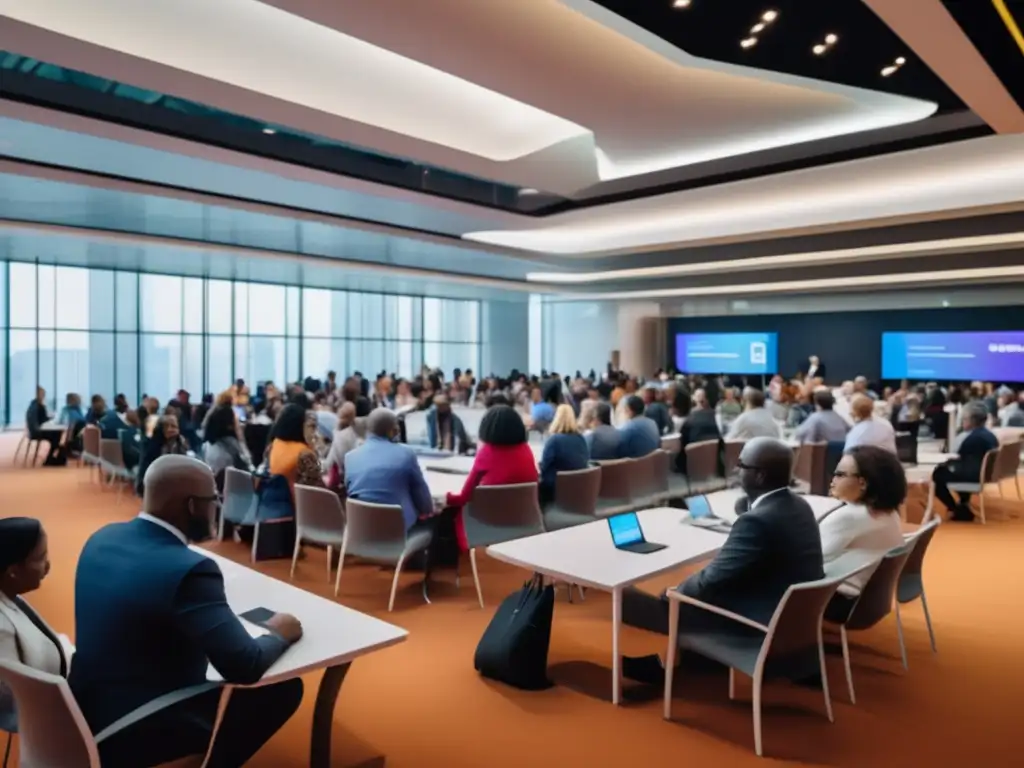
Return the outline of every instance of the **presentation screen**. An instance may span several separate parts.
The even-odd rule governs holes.
[[[981,332],[885,332],[882,336],[882,379],[975,380],[1006,382],[1024,382],[1024,331],[985,331]]]
[[[771,375],[777,372],[777,333],[724,333],[720,334],[676,334],[676,367],[682,372],[704,374],[754,374]]]

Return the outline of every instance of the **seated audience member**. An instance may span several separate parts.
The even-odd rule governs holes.
[[[56,423],[66,426],[74,426],[80,422],[84,422],[86,418],[81,407],[81,397],[75,393],[68,393],[66,397],[66,404],[61,410]]]
[[[396,386],[396,393],[394,399],[394,408],[400,410],[417,406],[417,397],[412,392],[410,382],[404,379],[400,379]]]
[[[586,401],[596,403],[593,407],[594,419],[594,426],[585,436],[591,460],[596,461],[613,460],[619,458],[619,447],[621,440],[621,432],[611,425],[612,415],[612,409],[608,403],[596,401]]]
[[[834,411],[835,400],[831,392],[826,389],[817,389],[813,395],[815,412],[799,425],[795,434],[796,439],[801,443],[826,442],[842,442],[847,440],[847,436],[850,431],[850,426],[841,416]]]
[[[237,417],[232,407],[223,405],[211,410],[204,433],[204,441],[207,445],[204,458],[216,478],[229,467],[245,471],[252,471],[251,461],[243,442],[238,439]]]
[[[933,470],[932,479],[935,485],[935,497],[944,504],[951,513],[951,519],[955,521],[968,522],[975,520],[969,504],[971,494],[960,492],[960,502],[956,503],[948,487],[948,483],[965,482],[978,483],[984,457],[988,451],[999,447],[998,439],[986,426],[988,415],[987,410],[979,403],[969,403],[963,407],[961,415],[963,430],[954,443],[953,451],[958,457],[938,466]]]
[[[398,432],[398,417],[388,409],[376,409],[370,413],[366,424],[367,436],[364,444],[347,454],[344,459],[344,473],[347,496],[351,499],[380,504],[397,505],[402,508],[407,532],[415,526],[433,527],[436,523],[433,499],[415,454],[408,446],[393,442]]]
[[[244,380],[239,378],[230,389],[233,405],[240,406],[248,406],[250,399],[250,391]]]
[[[138,416],[134,410],[129,410],[124,414],[124,419],[116,433],[116,438],[120,440],[122,447],[122,456],[127,469],[132,469],[139,466],[141,461],[140,444],[138,438],[141,432]],[[101,428],[101,437],[104,435]]]
[[[151,437],[159,419],[159,402],[157,398],[147,397],[143,397],[141,404],[137,410],[141,426],[146,436]]]
[[[711,408],[704,389],[699,389],[694,392],[692,399],[693,406],[689,414],[682,424],[680,431],[680,450],[676,457],[676,470],[684,475],[687,470],[686,446],[696,443],[709,440],[722,440],[714,410]]]
[[[294,403],[290,403],[283,408],[268,436],[267,465],[270,474],[283,476],[287,479],[294,499],[294,488],[296,484],[323,487],[322,471],[318,455],[311,447],[316,431],[315,420],[312,412]]]
[[[815,406],[812,395],[800,382],[793,382],[789,388],[793,401],[785,418],[786,426],[790,428],[796,428],[800,426],[815,413]]]
[[[479,485],[489,486],[538,482],[538,472],[535,458],[528,444],[526,427],[521,417],[511,406],[497,405],[488,409],[480,422],[479,433],[480,446],[475,456],[473,465],[460,493],[447,493],[446,506],[460,509],[472,499],[474,489]],[[468,549],[461,513],[456,518],[456,532],[460,547],[464,551]]]
[[[765,396],[762,391],[749,387],[744,390],[743,398],[745,403],[745,410],[733,423],[727,435],[727,440],[747,440],[757,437],[768,437],[777,439],[781,437],[781,430],[771,413],[765,406]]]
[[[860,394],[853,397],[850,405],[851,415],[854,421],[854,425],[846,436],[845,441],[845,450],[849,450],[858,446],[867,445],[873,445],[892,452],[895,456],[897,451],[896,446],[895,431],[890,421],[874,416],[874,401],[865,395]]]
[[[141,495],[144,484],[145,475],[150,465],[160,457],[166,455],[187,455],[190,449],[185,439],[180,435],[177,417],[170,415],[165,415],[158,418],[157,424],[145,445],[144,453],[141,458],[136,484],[136,490]]]
[[[77,566],[75,596],[77,649],[68,682],[91,730],[96,733],[152,699],[206,682],[208,663],[230,684],[250,686],[258,682],[266,671],[303,632],[297,618],[276,613],[263,624],[270,633],[253,639],[227,602],[223,576],[216,562],[187,545],[211,538],[217,494],[212,473],[201,461],[171,454],[154,461],[146,475],[142,514],[130,522],[110,524],[92,535],[84,547]],[[206,752],[222,692],[214,689],[147,716],[99,744],[102,765],[125,768],[155,765]],[[303,688],[300,678],[265,686],[235,688],[221,722],[209,765],[243,766],[292,715],[301,701]]]
[[[530,392],[530,423],[531,429],[541,432],[545,432],[554,418],[555,410],[555,404],[546,395],[550,394],[550,390],[545,391],[539,386],[534,386]]]
[[[124,415],[130,408],[126,396],[122,393],[120,393],[115,396],[114,403],[114,410],[119,414]]]
[[[17,662],[38,671],[54,675],[67,676],[67,659],[62,641],[22,597],[39,588],[50,569],[46,535],[40,521],[25,517],[0,518],[0,660]],[[10,732],[16,730],[17,716],[12,693],[0,680],[0,729]]]
[[[872,401],[880,399],[879,398],[878,394],[869,388],[869,384],[865,376],[857,376],[853,382],[853,389],[851,393],[851,397],[858,395],[858,394],[868,396]]]
[[[722,398],[717,405],[717,413],[721,419],[722,427],[728,429],[742,413],[743,407],[736,397],[736,389],[733,387],[725,387],[722,392]]]
[[[90,406],[85,416],[85,420],[87,424],[98,424],[108,412],[104,398],[100,394],[95,394],[91,397]]]
[[[624,398],[625,404],[625,412],[629,419],[618,428],[620,433],[617,458],[641,458],[659,449],[661,445],[660,434],[655,423],[644,415],[644,404],[642,399],[635,395],[628,395]]]
[[[338,409],[338,429],[334,435],[329,452],[324,464],[324,468],[328,473],[330,479],[328,484],[333,490],[344,486],[344,460],[346,455],[360,446],[364,442],[366,433],[366,418],[356,418],[356,406],[350,402],[346,402]]]
[[[673,431],[673,426],[671,417],[668,409],[664,403],[659,400],[660,391],[651,385],[643,389],[642,396],[645,406],[644,415],[653,421],[659,429],[659,435],[667,434]]]
[[[448,397],[439,393],[433,400],[433,405],[426,415],[426,423],[429,446],[434,449],[464,454],[469,450],[471,444],[462,421],[452,410]]]
[[[375,408],[385,408],[394,410],[396,406],[395,398],[392,394],[392,379],[387,376],[381,376],[376,382],[371,399],[371,405]]]
[[[126,425],[126,419],[120,414],[113,410],[106,410],[95,424],[100,430],[102,439],[117,439],[121,430],[125,429]],[[136,412],[131,412],[135,417],[135,423],[138,424],[138,416]]]
[[[1001,425],[1007,427],[1011,427],[1020,428],[1024,427],[1024,396],[1024,392],[1021,392],[1011,401],[1000,415]]]
[[[895,454],[874,445],[863,445],[847,450],[837,466],[831,484],[831,495],[846,504],[823,518],[819,524],[824,562],[828,563],[852,548],[884,552],[904,544],[898,509],[907,496],[907,485],[904,470]],[[825,611],[826,619],[837,622],[845,621],[871,575],[869,570],[856,575],[841,585]]]
[[[334,434],[338,428],[338,415],[336,409],[332,407],[328,404],[326,395],[321,392],[314,395],[313,410],[313,418],[315,419],[316,429],[321,438],[328,441],[333,439]]]
[[[581,433],[586,433],[595,428],[596,424],[595,410],[598,402],[590,399],[581,399],[579,402],[579,415],[577,421],[577,426]]]
[[[33,440],[39,440],[49,443],[50,447],[44,463],[49,464],[59,464],[64,462],[61,456],[61,441],[64,435],[64,430],[59,429],[43,428],[50,421],[51,417],[45,404],[46,393],[43,388],[37,388],[36,397],[28,407],[25,418],[27,435]]]
[[[590,458],[589,450],[586,439],[579,433],[572,407],[566,403],[558,406],[555,416],[546,438],[540,463],[540,474],[539,497],[542,504],[546,504],[554,500],[555,492],[556,476],[558,472],[584,469],[588,466]]]
[[[824,578],[821,535],[809,503],[789,490],[793,457],[793,449],[779,440],[761,437],[749,440],[742,450],[738,465],[738,477],[746,498],[747,511],[739,515],[722,547],[710,563],[684,581],[679,588],[685,595],[767,625],[788,588],[795,584]],[[623,594],[623,621],[627,624],[664,634],[668,632],[668,602],[666,596],[654,596],[630,587]],[[664,672],[656,656],[624,660],[623,671],[626,676],[643,681],[655,681]],[[679,625],[688,629],[706,627],[711,632],[722,620],[713,613],[683,604],[680,611]]]

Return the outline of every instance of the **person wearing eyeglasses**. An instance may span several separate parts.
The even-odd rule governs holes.
[[[898,509],[907,496],[907,484],[904,469],[896,455],[884,448],[872,445],[861,445],[846,451],[837,466],[831,483],[830,494],[845,505],[827,514],[820,522],[823,557],[826,563],[836,559],[848,550],[859,549],[885,552],[904,544]],[[831,621],[842,622],[848,617],[871,573],[867,571],[857,574],[842,584],[826,608],[825,617]]]
[[[711,562],[683,582],[678,589],[686,595],[767,626],[789,586],[824,578],[821,535],[813,512],[808,502],[789,489],[793,458],[792,449],[780,440],[758,436],[748,441],[743,448],[737,466],[740,484],[746,496],[745,510],[738,516],[721,548]],[[662,634],[668,634],[668,602],[664,595],[659,598],[635,589],[626,589],[623,594],[622,622]],[[626,677],[644,682],[656,683],[663,679],[663,669],[657,656],[623,659],[623,672]],[[680,627],[705,629],[713,633],[723,620],[732,631],[736,624],[703,609],[682,604],[679,619]]]
[[[230,684],[252,686],[303,632],[299,620],[287,614],[274,614],[264,625],[270,632],[254,639],[227,603],[223,576],[216,562],[187,545],[210,538],[217,498],[212,470],[201,461],[181,455],[166,455],[154,460],[145,477],[143,512],[131,522],[110,524],[91,536],[81,554],[76,572],[75,599],[77,649],[69,678],[71,690],[94,734],[141,706],[172,693],[206,683],[208,663]],[[100,743],[101,762],[105,767],[142,768],[205,753],[217,714],[221,690],[214,688],[154,712]],[[244,765],[299,707],[303,690],[300,678],[279,683],[234,691],[224,715],[209,765]]]

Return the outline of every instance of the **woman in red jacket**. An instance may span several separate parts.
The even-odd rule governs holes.
[[[527,432],[522,418],[511,406],[499,405],[490,408],[481,421],[478,437],[480,444],[471,470],[460,493],[447,495],[447,506],[459,509],[454,523],[460,550],[468,551],[468,544],[461,512],[461,508],[471,500],[475,488],[479,485],[490,486],[538,482],[538,472],[536,459],[527,442]]]

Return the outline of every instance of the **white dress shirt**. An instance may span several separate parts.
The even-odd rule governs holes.
[[[865,506],[858,504],[848,504],[829,514],[821,521],[820,530],[824,563],[834,560],[848,550],[859,549],[886,552],[905,543],[901,529],[899,516],[896,512],[873,515]],[[840,592],[848,596],[858,595],[872,574],[873,568],[853,576],[840,586]]]
[[[788,492],[790,488],[782,487],[777,489],[767,492],[757,497],[750,505],[749,510],[752,511],[765,499],[771,496],[784,492]]]
[[[183,545],[188,546],[188,541],[184,533],[174,526],[165,521],[143,512],[137,516],[140,518],[165,529],[173,534]]]

